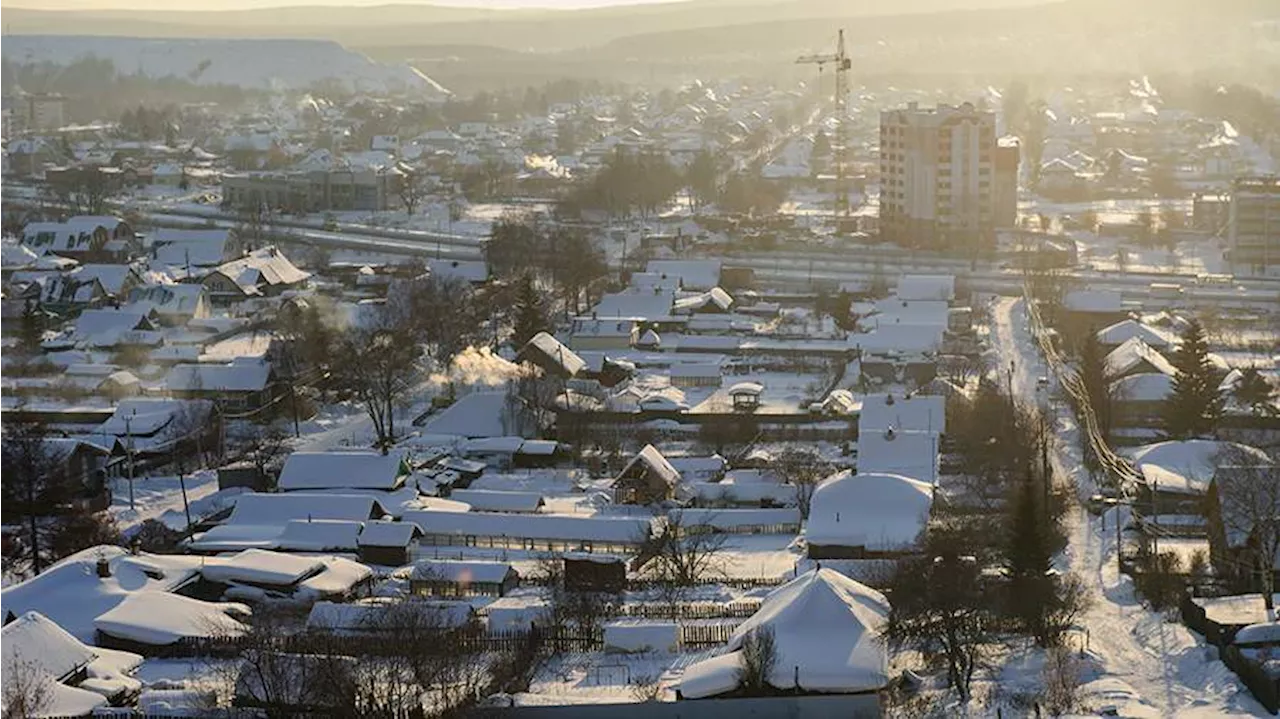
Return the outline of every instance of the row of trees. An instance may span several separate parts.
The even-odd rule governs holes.
[[[445,368],[460,351],[483,340],[484,306],[468,283],[458,278],[427,276],[392,284],[385,304],[366,307],[351,317],[339,316],[334,307],[317,298],[294,313],[282,313],[276,329],[289,348],[288,365],[308,369],[311,377],[320,382],[334,400],[353,400],[365,409],[373,425],[377,445],[385,452],[396,439],[395,414],[406,405],[411,392],[432,371]]]
[[[647,150],[633,152],[619,146],[590,180],[576,187],[565,200],[566,206],[580,210],[598,210],[606,212],[610,216],[628,216],[637,211],[643,219],[656,214],[685,183],[681,172],[668,161],[662,152]]]
[[[494,224],[483,252],[492,272],[502,281],[516,282],[518,316],[526,316],[534,304],[534,295],[544,287],[557,297],[566,312],[579,313],[592,304],[593,297],[602,289],[601,284],[608,272],[605,256],[583,228],[547,223],[532,215],[506,215]],[[520,346],[530,333],[518,331],[515,345]]]

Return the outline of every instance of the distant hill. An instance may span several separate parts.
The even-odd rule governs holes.
[[[380,63],[331,41],[303,39],[144,39],[125,37],[95,37],[60,35],[8,35],[0,48],[7,59],[20,62],[65,62],[89,55],[109,60],[122,72],[139,72],[154,78],[173,76],[202,84],[225,84],[257,89],[303,89],[326,80],[336,80],[353,89],[374,90],[401,89],[431,90],[431,84],[403,63]]]

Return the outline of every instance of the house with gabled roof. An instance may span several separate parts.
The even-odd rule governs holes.
[[[225,364],[176,364],[169,371],[164,380],[165,389],[170,396],[182,399],[209,399],[217,402],[226,409],[233,412],[253,411],[265,406],[274,400],[276,389],[275,374],[270,362],[256,358],[240,358],[235,361]]]
[[[300,287],[311,275],[296,267],[276,247],[268,247],[248,254],[235,260],[221,264],[199,280],[207,288],[214,304],[227,304],[255,297],[277,296],[288,289]]]
[[[43,683],[45,700],[42,706],[31,708],[44,716],[86,716],[101,708],[127,705],[138,695],[142,684],[131,675],[142,663],[143,657],[133,653],[88,646],[38,611],[30,611],[6,624],[0,632],[0,645],[3,649],[3,661],[6,671],[28,671],[33,680]]]
[[[401,488],[412,471],[406,450],[392,450],[385,454],[368,451],[294,452],[285,460],[276,487],[281,491],[349,489],[372,490],[391,492]]]
[[[63,222],[49,222],[29,223],[23,228],[22,243],[38,254],[50,253],[81,260],[114,257],[122,259],[129,254],[136,244],[136,238],[133,227],[123,219],[107,216],[83,216],[74,216]]]
[[[681,475],[653,445],[646,445],[626,465],[615,479],[612,486],[616,503],[622,504],[639,504],[644,505],[674,499],[681,481]]]

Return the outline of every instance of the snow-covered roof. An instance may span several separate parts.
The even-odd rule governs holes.
[[[520,349],[519,361],[528,352],[530,347],[535,348],[548,360],[555,363],[560,369],[560,373],[563,377],[571,378],[577,375],[587,367],[586,362],[577,354],[554,337],[546,332],[539,332],[531,338],[525,347]]]
[[[14,621],[5,625],[0,633],[0,651],[3,655],[3,666],[7,672],[18,661],[28,664],[39,676],[52,678],[55,682],[65,678],[91,663],[97,656],[94,651],[51,620],[35,611],[25,613]]]
[[[700,310],[710,305],[715,307],[721,312],[727,312],[732,307],[734,300],[728,293],[719,287],[715,287],[710,290],[696,295],[677,299],[674,306],[676,310],[690,312]]]
[[[290,519],[334,519],[360,521],[385,516],[386,510],[373,496],[362,494],[296,493],[287,494],[255,493],[242,494],[236,500],[235,507],[226,524],[256,525],[261,524],[272,524],[281,526]]]
[[[277,485],[280,491],[352,488],[391,491],[400,486],[409,473],[408,454],[405,450],[391,450],[387,454],[365,451],[316,452],[295,452],[289,455],[281,470]]]
[[[460,398],[452,405],[428,420],[423,429],[424,433],[456,435],[469,438],[484,437],[499,437],[511,434],[509,427],[509,401],[508,393],[502,390],[473,392]]]
[[[1266,622],[1249,625],[1239,630],[1231,642],[1236,645],[1261,644],[1280,645],[1280,623],[1272,622]]]
[[[1262,465],[1272,464],[1271,460],[1265,452],[1254,447],[1237,443],[1213,440],[1194,439],[1178,441],[1166,441],[1145,445],[1125,451],[1135,466],[1148,482],[1158,486],[1161,491],[1205,494],[1217,468],[1223,463],[1223,454],[1229,452],[1234,455],[1232,461],[1239,462],[1243,457]]]
[[[407,547],[414,538],[421,536],[421,529],[415,523],[409,522],[377,521],[370,521],[365,523],[357,541],[359,547]]]
[[[955,299],[955,276],[949,275],[903,274],[899,279],[895,295],[902,300],[942,300],[949,301]]]
[[[1118,346],[1133,338],[1137,338],[1154,348],[1164,349],[1176,344],[1178,340],[1176,336],[1164,329],[1149,326],[1132,319],[1126,319],[1111,325],[1097,332],[1096,337],[1099,343],[1106,346]]]
[[[294,266],[285,255],[274,247],[268,247],[248,254],[240,258],[219,265],[213,270],[223,275],[240,287],[247,294],[257,294],[259,286],[294,285],[302,282],[309,278],[310,274]]]
[[[16,616],[35,609],[83,642],[92,642],[94,638],[93,619],[115,606],[132,593],[144,591],[163,592],[171,591],[196,577],[201,561],[198,557],[175,555],[128,554],[124,549],[114,546],[100,546],[89,548],[65,558],[31,579],[0,590],[0,603],[5,613],[13,612]],[[103,578],[97,576],[95,569],[99,557],[107,561],[111,576]]]
[[[323,563],[318,559],[259,549],[247,549],[234,555],[221,557],[214,561],[207,561],[200,571],[206,580],[227,583],[245,583],[278,586],[291,586],[323,570]]]
[[[234,551],[244,549],[273,549],[277,547],[287,524],[293,520],[338,519],[338,521],[359,522],[387,516],[387,510],[373,495],[324,493],[310,493],[264,494],[250,493],[237,496],[236,507],[224,523],[192,537],[188,544],[193,551]]]
[[[914,545],[927,523],[933,500],[932,487],[927,483],[895,474],[873,473],[850,474],[846,471],[827,479],[813,493],[805,535],[809,545],[860,547],[875,550],[896,550]]]
[[[124,332],[137,329],[147,329],[151,326],[146,314],[141,312],[109,309],[85,309],[77,318],[75,322],[75,335],[82,338],[89,338],[111,332]]]
[[[678,687],[683,697],[691,699],[703,698],[731,691],[739,685],[740,650],[749,635],[758,628],[768,627],[773,631],[776,654],[775,665],[767,680],[775,689],[830,693],[850,693],[879,690],[889,682],[886,650],[880,636],[890,610],[889,602],[883,595],[831,569],[816,569],[795,579],[771,593],[756,613],[736,629],[726,647],[727,654],[689,666]]]
[[[697,291],[707,291],[718,286],[720,282],[721,264],[720,260],[649,260],[646,269],[646,273],[679,278],[682,289]]]
[[[114,637],[154,646],[166,646],[187,638],[242,635],[248,628],[239,620],[248,618],[251,614],[249,606],[237,603],[215,603],[164,592],[147,591],[133,594],[109,611],[97,617],[93,624],[97,630]]]
[[[401,521],[417,523],[426,534],[461,536],[486,536],[571,541],[575,540],[634,544],[639,543],[652,532],[651,517],[624,517],[589,515],[512,514],[473,512],[406,511]]]
[[[729,395],[742,395],[759,396],[765,389],[761,383],[752,381],[745,381],[736,383],[727,389]]]
[[[251,359],[224,364],[177,364],[171,368],[164,381],[165,387],[171,391],[255,392],[264,390],[268,386],[272,370],[271,365],[266,361]]]
[[[503,582],[512,570],[511,565],[505,562],[476,560],[455,560],[425,559],[414,562],[410,575],[412,579],[451,582],[464,584],[473,582],[499,584]]]
[[[283,551],[317,552],[354,551],[358,548],[358,537],[361,533],[362,523],[357,521],[341,520],[318,520],[296,519],[287,523],[278,538],[276,548]]]
[[[650,444],[646,444],[627,464],[620,473],[620,476],[625,476],[638,464],[644,465],[648,471],[654,473],[670,486],[675,486],[681,480],[681,475],[659,450]]]
[[[228,260],[233,246],[231,229],[178,229],[156,228],[150,234],[151,249],[155,264],[182,267],[189,265],[196,267],[210,267],[218,265]]]
[[[621,318],[636,319],[658,319],[671,317],[675,299],[674,292],[667,290],[637,290],[628,291],[603,295],[598,303],[592,310],[591,317],[595,319]]]
[[[1155,402],[1164,400],[1173,392],[1174,378],[1170,375],[1158,372],[1147,372],[1125,376],[1114,381],[1111,385],[1115,401],[1121,402],[1130,401]]]
[[[771,482],[696,482],[690,484],[690,489],[700,500],[708,502],[731,502],[741,504],[757,504],[764,500],[768,500],[778,504],[791,505],[797,502],[796,486]]]
[[[467,504],[477,511],[508,512],[522,512],[527,513],[536,512],[544,504],[542,494],[535,492],[479,490],[465,489],[459,489],[451,492],[450,498]]]
[[[940,396],[915,394],[909,397],[900,396],[889,393],[868,395],[863,399],[859,412],[858,428],[860,435],[865,432],[883,431],[891,427],[899,430],[929,432],[935,434],[945,433],[945,398]]]
[[[5,626],[0,632],[0,646],[3,650],[3,665],[8,673],[23,664],[33,675],[33,679],[44,682],[46,701],[37,707],[28,707],[28,716],[55,717],[88,715],[96,708],[106,705],[108,700],[122,691],[136,691],[141,684],[128,675],[142,663],[143,657],[132,653],[88,646],[38,612],[27,612]],[[90,676],[74,687],[60,683],[82,668]]]
[[[1135,337],[1124,342],[1109,353],[1104,360],[1104,367],[1105,375],[1110,378],[1116,378],[1131,373],[1145,362],[1158,372],[1172,376],[1176,374],[1176,369],[1160,352],[1148,345],[1141,338]]]
[[[936,482],[938,462],[938,435],[927,432],[898,430],[891,428],[886,430],[860,433],[858,439],[857,469],[862,473],[880,473],[899,474],[932,484]]]
[[[123,292],[126,284],[132,275],[135,280],[141,279],[136,270],[132,265],[114,264],[100,264],[86,263],[74,270],[71,276],[78,281],[85,281],[96,279],[109,294],[120,296]]]

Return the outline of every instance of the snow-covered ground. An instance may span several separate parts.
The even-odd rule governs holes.
[[[1266,711],[1217,657],[1217,650],[1184,626],[1144,607],[1136,597],[1131,579],[1118,571],[1115,544],[1117,517],[1097,518],[1080,508],[1069,516],[1069,545],[1059,560],[1060,569],[1074,571],[1084,582],[1093,604],[1078,621],[1087,631],[1088,650],[1096,657],[1099,676],[1118,679],[1130,685],[1144,702],[1156,708],[1159,716],[1197,717],[1224,716],[1267,716]],[[1003,298],[998,300],[992,310],[992,344],[1000,355],[1002,368],[1013,362],[1013,391],[1021,398],[1037,397],[1035,378],[1049,375],[1030,333],[1023,299]],[[1049,411],[1056,412],[1058,442],[1053,460],[1058,476],[1073,482],[1081,498],[1093,493],[1093,481],[1082,467],[1073,419],[1062,409],[1050,406]]]
[[[225,498],[218,492],[217,473],[211,469],[190,474],[180,483],[178,476],[144,476],[133,479],[133,504],[130,503],[130,482],[125,478],[112,479],[112,503],[109,510],[121,531],[127,536],[130,531],[148,519],[157,519],[173,529],[182,530],[187,526],[181,485],[185,483],[187,500],[193,521],[219,508],[219,499]]]

